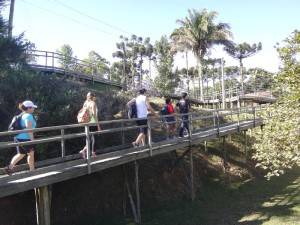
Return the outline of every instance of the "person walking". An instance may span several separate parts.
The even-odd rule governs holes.
[[[35,169],[34,162],[34,145],[20,145],[15,149],[17,149],[17,153],[12,159],[10,163],[5,169],[8,174],[11,174],[16,164],[21,160],[27,155],[27,160],[29,167],[30,171],[31,171]],[[36,128],[36,121],[33,115],[34,110],[38,107],[31,101],[27,100],[20,104],[19,105],[19,109],[21,110],[22,114],[21,118],[20,119],[20,125],[22,129],[31,129]],[[34,135],[32,131],[26,131],[28,132],[20,133],[15,136],[15,142],[24,142],[33,141],[34,139]]]
[[[189,113],[190,108],[191,108],[189,100],[187,98],[187,93],[183,92],[185,93],[182,93],[180,101],[175,105],[179,108],[179,113],[181,114],[185,114]],[[181,123],[179,133],[179,137],[183,137],[184,135],[184,133],[185,129],[188,133],[189,131],[189,115],[182,115],[181,118]]]
[[[146,89],[143,88],[139,90],[139,95],[135,98],[134,98],[127,103],[127,105],[129,108],[131,104],[136,104],[137,114],[137,118],[141,120],[137,120],[137,125],[140,126],[147,126],[147,119],[148,113],[149,111],[155,115],[155,112],[151,106],[146,95]],[[132,144],[134,147],[143,146],[145,145],[145,138],[147,134],[148,127],[141,127],[143,128],[139,128],[139,133],[136,139]]]
[[[94,125],[89,126],[89,128],[90,132],[99,131],[101,130],[99,123],[98,116],[98,108],[96,102],[96,96],[94,93],[90,92],[88,92],[86,97],[86,101],[84,103],[82,108],[84,108],[88,111],[90,120],[89,119],[89,123],[93,123],[94,124],[96,123],[96,125]],[[94,157],[96,156],[95,147],[95,139],[94,135],[91,135],[91,146],[92,156]],[[87,145],[85,145],[83,149],[80,152],[80,153],[85,160],[86,157],[87,149]]]
[[[171,138],[171,139],[175,138],[176,129],[176,125],[175,112],[174,108],[172,104],[171,98],[166,98],[165,103],[166,103],[162,110],[162,115],[164,116],[164,120],[166,124],[167,130],[167,135],[168,133],[167,139]]]

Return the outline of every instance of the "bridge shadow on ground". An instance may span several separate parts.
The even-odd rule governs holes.
[[[228,186],[223,185],[218,181],[207,178],[200,189],[197,194],[197,199],[192,203],[187,199],[179,201],[169,202],[147,210],[144,214],[144,224],[148,225],[152,224],[175,225],[228,225],[261,225],[265,224],[272,225],[295,225],[300,224],[300,169],[297,168],[280,177],[272,178],[270,181],[260,178],[243,183],[233,183]]]

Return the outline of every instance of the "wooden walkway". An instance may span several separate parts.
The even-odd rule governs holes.
[[[66,77],[69,77],[80,81],[97,83],[102,84],[108,85],[116,87],[120,89],[123,88],[121,84],[113,80],[104,78],[103,74],[100,74],[97,70],[97,66],[82,60],[75,58],[71,58],[66,60],[63,55],[55,52],[36,50],[32,50],[26,53],[29,59],[28,64],[31,69],[44,72],[60,74]],[[68,67],[64,67],[61,62],[68,60],[70,64]],[[84,71],[91,71],[91,74],[86,74],[88,73]]]
[[[0,197],[6,196],[43,186],[70,179],[113,167],[140,159],[149,157],[178,149],[183,148],[213,139],[246,130],[262,125],[262,119],[253,117],[251,120],[243,120],[235,122],[226,123],[219,125],[219,118],[227,115],[234,116],[234,115],[241,116],[242,113],[224,111],[222,116],[221,111],[217,111],[218,114],[197,118],[194,114],[194,120],[211,119],[215,119],[215,124],[210,127],[198,129],[194,127],[190,137],[179,138],[169,141],[153,141],[148,137],[152,143],[144,147],[134,148],[126,148],[111,152],[98,155],[94,158],[80,159],[78,155],[64,156],[58,159],[53,159],[37,162],[37,169],[33,171],[22,170],[11,176],[5,175],[2,170],[0,177]],[[79,133],[75,134],[65,135],[63,139],[59,136],[52,137],[45,139],[38,139],[32,142],[39,143],[43,143],[62,140],[74,137],[84,137],[86,133]],[[138,126],[133,127],[115,128],[113,129],[100,131],[97,133],[107,133],[112,130],[116,131],[134,129],[138,128]],[[0,148],[11,147],[19,145],[15,143],[0,144]],[[47,130],[56,129],[56,126],[47,128],[36,128],[35,132]],[[67,129],[68,127],[81,126],[80,125],[67,125],[63,128],[59,126],[59,129]],[[253,108],[245,112],[248,114],[258,112]],[[2,136],[6,132],[1,132]]]

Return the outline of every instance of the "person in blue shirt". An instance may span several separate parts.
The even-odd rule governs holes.
[[[21,160],[27,155],[27,160],[29,167],[30,171],[34,170],[34,146],[32,145],[25,145],[23,146],[21,145],[17,147],[17,153],[12,159],[9,165],[5,168],[7,173],[11,174],[13,169],[17,163]],[[33,115],[32,115],[34,111],[37,106],[31,101],[27,100],[20,104],[19,107],[22,112],[22,116],[20,122],[21,127],[25,130],[28,129],[32,129],[36,127],[36,120],[35,120]],[[29,131],[28,132],[20,133],[19,134],[15,136],[15,141],[18,142],[23,142],[30,141],[34,140],[34,137],[33,132]]]

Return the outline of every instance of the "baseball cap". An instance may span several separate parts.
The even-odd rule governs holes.
[[[23,102],[22,105],[28,108],[37,108],[37,106],[31,101],[27,100]]]

